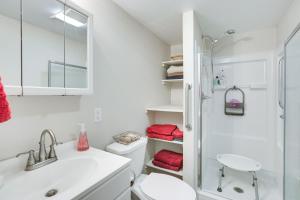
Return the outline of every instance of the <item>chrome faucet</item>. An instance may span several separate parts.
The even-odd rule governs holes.
[[[54,158],[57,159],[56,153],[55,152],[54,145],[58,145],[57,144],[56,138],[52,130],[46,129],[42,132],[40,139],[39,146],[40,144],[39,151],[39,162],[45,161],[45,160]],[[47,133],[48,133],[51,139],[51,142],[49,154],[47,155],[45,144],[45,137]]]
[[[46,129],[42,132],[39,143],[40,147],[39,146],[38,160],[35,156],[35,154],[34,150],[30,150],[30,151],[18,154],[16,157],[19,157],[20,155],[29,154],[29,155],[26,166],[25,171],[30,171],[44,166],[56,161],[57,159],[57,157],[55,151],[54,146],[59,144],[58,142],[57,144],[56,138],[52,130],[48,129]],[[45,137],[47,133],[48,133],[51,139],[51,141],[50,150],[48,154],[47,153],[45,145]]]

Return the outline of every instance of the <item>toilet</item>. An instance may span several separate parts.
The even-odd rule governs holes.
[[[133,184],[131,188],[132,191],[138,199],[143,200],[166,200],[170,199],[175,200],[196,200],[196,194],[192,187],[191,187],[186,183],[179,179],[172,176],[158,173],[151,173],[150,175],[142,174],[143,169],[146,150],[147,142],[147,138],[143,137],[141,139],[128,145],[125,145],[115,142],[107,146],[106,149],[108,152],[123,156],[132,159],[130,166],[131,170],[132,170],[131,181]]]

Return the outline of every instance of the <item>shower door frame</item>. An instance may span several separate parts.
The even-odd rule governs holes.
[[[286,193],[286,174],[285,176],[287,166],[286,159],[286,126],[287,128],[286,122],[286,118],[287,94],[286,89],[287,91],[287,76],[286,72],[287,66],[287,62],[286,58],[287,54],[286,50],[289,43],[300,30],[300,23],[298,23],[298,24],[294,29],[287,39],[284,44],[284,67],[283,71],[284,83],[284,107],[283,111],[284,127],[284,140],[283,138],[284,145],[283,162],[284,160],[283,173],[283,199],[285,199]]]

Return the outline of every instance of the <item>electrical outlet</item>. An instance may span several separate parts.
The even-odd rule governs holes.
[[[94,122],[98,122],[102,121],[102,109],[100,108],[95,108],[94,113]]]

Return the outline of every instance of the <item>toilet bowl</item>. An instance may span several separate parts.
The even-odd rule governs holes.
[[[156,173],[152,173],[148,175],[141,174],[135,183],[132,188],[132,192],[141,200],[192,200],[196,200],[196,195],[193,189],[187,184],[181,180],[172,176],[163,174]]]
[[[123,156],[131,159],[132,161],[130,167],[132,171],[131,181],[133,182],[131,189],[137,198],[141,200],[186,200],[196,200],[196,194],[192,187],[187,184],[181,180],[172,176],[164,174],[156,173],[152,173],[148,175],[141,173],[143,169],[146,150],[147,140],[148,139],[143,137],[139,140],[128,145],[119,144],[115,142],[107,146],[106,149],[109,152]]]

